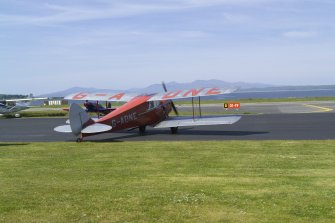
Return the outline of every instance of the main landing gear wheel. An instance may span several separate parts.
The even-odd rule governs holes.
[[[177,134],[178,132],[178,127],[172,127],[170,128],[171,134]]]
[[[139,126],[139,132],[140,136],[144,136],[146,131],[146,126]]]

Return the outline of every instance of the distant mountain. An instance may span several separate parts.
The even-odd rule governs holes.
[[[260,92],[258,91],[265,92],[269,92],[288,91],[302,91],[321,90],[335,90],[335,85],[306,85],[304,86],[280,86],[270,87],[258,88],[242,89],[238,92]]]
[[[260,83],[256,83],[234,82],[227,82],[219,80],[211,79],[213,80],[197,80],[190,83],[186,83],[170,82],[166,83],[167,89],[170,90],[190,89],[193,88],[214,87],[218,87],[222,88],[229,87],[237,87],[241,89],[256,88],[274,87],[272,86],[274,85],[269,85]],[[133,92],[148,93],[157,92],[161,92],[162,90],[162,84],[154,84],[144,88],[139,88],[129,89],[129,91]]]
[[[248,89],[273,87],[273,85],[258,83],[234,82],[232,83],[214,79],[212,80],[197,80],[190,83],[184,83],[170,82],[166,83],[167,88],[168,90],[189,89],[193,88],[212,87],[218,87],[222,88],[229,87],[237,87],[241,89]],[[62,91],[44,94],[39,96],[44,97],[63,97],[70,94],[78,92],[89,92],[87,93],[96,92],[129,92],[148,93],[163,92],[162,84],[154,84],[144,88],[134,88],[125,90],[109,89],[87,88],[77,87],[73,87]]]

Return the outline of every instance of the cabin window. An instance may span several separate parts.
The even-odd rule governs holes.
[[[151,110],[159,106],[160,104],[160,102],[158,101],[150,101],[149,104],[148,110]]]

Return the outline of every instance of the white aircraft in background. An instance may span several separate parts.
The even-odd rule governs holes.
[[[35,100],[45,100],[49,98],[26,98],[24,99],[12,99],[4,100],[0,101],[0,115],[2,116],[13,115],[18,118],[18,117],[22,116],[17,112],[24,110],[25,110],[31,107],[31,102]]]

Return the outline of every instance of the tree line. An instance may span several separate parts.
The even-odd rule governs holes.
[[[30,95],[14,95],[0,94],[0,100],[16,99],[26,98]]]

